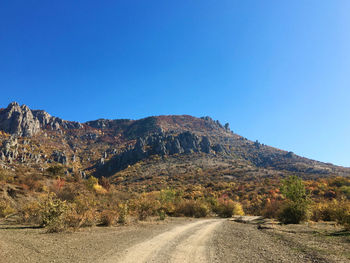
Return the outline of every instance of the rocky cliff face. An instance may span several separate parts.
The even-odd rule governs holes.
[[[98,165],[100,173],[113,172],[113,173],[137,162],[148,158],[154,155],[162,156],[167,155],[199,153],[204,153],[208,154],[212,153],[216,154],[217,153],[228,154],[228,150],[222,144],[213,144],[207,136],[198,136],[195,134],[187,131],[176,135],[168,134],[168,135],[161,133],[149,135],[138,139],[134,147],[115,156],[107,163],[101,162]]]
[[[25,105],[19,106],[19,103],[14,102],[10,104],[9,103],[8,107],[0,112],[0,129],[10,134],[21,136],[32,136],[40,131],[40,123],[38,119],[34,117],[31,110]]]
[[[17,102],[13,102],[8,105],[8,107],[0,111],[0,130],[4,131],[9,134],[17,136],[30,137],[38,133],[43,129],[54,129],[52,130],[80,128],[83,126],[77,122],[71,122],[65,121],[59,118],[53,117],[49,114],[44,111],[40,110],[31,110],[25,105],[20,106]]]

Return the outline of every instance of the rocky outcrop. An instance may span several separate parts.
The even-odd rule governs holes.
[[[31,136],[35,134],[40,131],[40,123],[37,118],[34,117],[31,110],[25,105],[20,106],[18,103],[14,102],[8,105],[8,107],[0,112],[0,129],[10,134],[20,136]]]
[[[11,163],[14,158],[15,160],[18,156],[18,142],[17,138],[13,137],[11,137],[7,140],[3,141],[2,147],[1,148],[0,159],[3,161],[7,160]]]
[[[123,129],[132,123],[134,121],[132,121],[128,119],[118,119],[114,120],[104,119],[100,119],[92,121],[91,121],[84,123],[87,125],[94,128],[99,129],[108,129],[121,130]]]
[[[162,133],[154,134],[138,139],[134,147],[121,153],[121,154],[114,156],[110,161],[106,162],[104,158],[99,161],[98,166],[100,170],[99,172],[103,172],[106,176],[106,172],[115,172],[125,168],[129,165],[135,164],[137,162],[147,158],[153,155],[158,155],[162,156],[166,155],[183,154],[188,154],[201,152],[209,154],[218,152],[227,153],[225,146],[218,144],[213,145],[208,137],[204,136],[198,136],[190,132],[184,132],[177,135],[165,135]]]
[[[25,105],[20,106],[17,102],[11,102],[7,108],[0,111],[0,130],[4,131],[12,135],[27,137],[30,137],[38,133],[43,129],[50,129],[54,130],[65,129],[77,129],[82,127],[81,123],[65,121],[59,118],[53,117],[49,114],[44,111],[40,110],[31,110]]]
[[[14,163],[38,163],[42,161],[42,157],[43,157],[40,153],[28,152],[26,148],[22,146],[29,144],[27,140],[23,140],[21,143],[15,136],[11,136],[11,137],[3,141],[2,145],[0,147],[0,161],[3,162],[7,162],[11,164]]]
[[[78,122],[74,122],[66,121],[56,117],[54,117],[42,110],[32,110],[33,116],[38,119],[42,128],[48,128],[53,130],[66,129],[78,129],[84,127]]]
[[[55,162],[62,163],[60,164],[66,165],[68,161],[68,159],[65,153],[66,152],[63,152],[55,150],[52,154],[51,156]]]

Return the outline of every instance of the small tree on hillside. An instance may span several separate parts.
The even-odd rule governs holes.
[[[282,193],[285,197],[286,201],[282,207],[279,215],[279,219],[282,223],[289,224],[297,224],[307,219],[309,210],[310,200],[303,183],[302,179],[296,176],[291,176],[283,181],[280,188]]]
[[[291,176],[288,178],[283,180],[282,184],[280,188],[282,194],[289,200],[293,202],[304,202],[308,200],[308,196],[307,196],[305,187],[303,183],[302,179],[296,176]]]

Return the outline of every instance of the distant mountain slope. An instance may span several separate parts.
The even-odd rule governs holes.
[[[164,183],[171,182],[178,174],[183,174],[183,170],[175,168],[186,164],[185,172],[191,175],[196,175],[200,169],[202,175],[217,178],[214,180],[229,180],[233,178],[239,178],[252,180],[257,177],[284,176],[288,174],[295,174],[308,178],[321,177],[333,175],[349,176],[350,169],[316,161],[301,157],[292,153],[251,141],[232,132],[227,124],[223,125],[209,117],[198,118],[186,115],[153,116],[138,120],[121,119],[117,120],[101,119],[84,123],[66,121],[50,115],[42,110],[31,110],[26,106],[13,102],[6,108],[0,110],[0,167],[17,171],[23,169],[42,170],[57,164],[64,166],[67,174],[77,173],[84,177],[90,175],[110,177],[117,184],[138,183],[134,180],[149,181],[150,185],[160,180]]]

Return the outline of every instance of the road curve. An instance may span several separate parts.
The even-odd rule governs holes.
[[[115,255],[103,261],[105,263],[113,263],[117,262],[124,263],[167,262],[176,263],[184,263],[188,262],[195,263],[213,262],[210,258],[210,250],[209,241],[214,231],[225,220],[219,219],[207,219],[188,223],[180,226],[179,226],[135,245],[130,248],[121,255]]]

